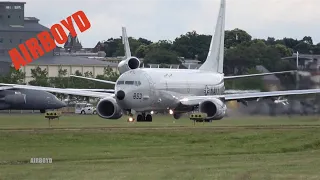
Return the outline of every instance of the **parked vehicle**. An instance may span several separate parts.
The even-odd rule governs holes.
[[[75,108],[75,113],[78,114],[96,114],[96,109],[92,104],[88,103],[76,103]]]

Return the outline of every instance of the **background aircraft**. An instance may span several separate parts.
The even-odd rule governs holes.
[[[57,97],[52,94],[45,91],[36,90],[24,89],[18,89],[8,86],[3,86],[5,87],[0,87],[0,110],[4,110],[8,109],[15,110],[40,110],[41,113],[43,113],[48,109],[59,109],[66,106],[66,104],[58,99]]]
[[[225,14],[225,0],[222,0],[215,31],[211,41],[208,55],[206,60],[199,69],[168,69],[162,68],[158,69],[146,68],[140,68],[140,63],[139,58],[128,56],[129,52],[127,47],[126,54],[128,58],[124,60],[119,64],[119,68],[121,75],[116,82],[97,80],[97,81],[115,84],[115,93],[108,93],[78,90],[31,86],[25,85],[11,85],[16,88],[33,89],[45,90],[51,92],[102,98],[97,105],[97,112],[100,117],[108,119],[118,119],[122,116],[124,111],[129,112],[130,118],[137,112],[137,121],[152,121],[151,111],[155,111],[168,110],[177,119],[184,113],[196,110],[207,114],[207,120],[218,120],[224,118],[227,106],[224,104],[228,101],[237,101],[246,104],[247,101],[266,98],[276,99],[281,96],[305,94],[320,93],[320,89],[299,90],[264,92],[225,94],[224,80],[226,79],[265,75],[275,73],[267,73],[250,75],[228,76],[224,76],[223,72],[224,52]]]

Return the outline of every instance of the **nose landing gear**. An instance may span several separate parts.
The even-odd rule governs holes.
[[[177,120],[178,118],[179,120],[182,115],[182,113],[173,113],[174,120],[175,118]]]

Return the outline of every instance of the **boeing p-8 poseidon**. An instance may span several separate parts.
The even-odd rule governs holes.
[[[127,111],[131,117],[137,112],[137,121],[152,121],[152,114],[149,112],[168,110],[177,119],[184,113],[197,109],[203,113],[207,113],[207,120],[217,120],[222,119],[225,115],[227,108],[225,102],[235,100],[243,102],[260,98],[275,98],[283,96],[305,94],[320,93],[319,89],[280,91],[249,93],[225,94],[224,80],[226,79],[273,74],[275,73],[270,73],[236,76],[224,76],[223,71],[225,27],[225,11],[226,4],[225,0],[221,0],[220,8],[214,35],[212,38],[208,55],[206,60],[199,69],[140,68],[140,62],[138,58],[131,56],[128,44],[125,29],[123,29],[123,40],[126,47],[126,59],[119,63],[119,70],[121,74],[116,82],[107,81],[90,78],[85,78],[97,81],[114,84],[115,86],[113,93],[95,92],[86,90],[64,89],[44,87],[38,87],[25,85],[1,84],[19,88],[36,89],[59,93],[101,98],[96,108],[99,116],[106,119],[118,119],[122,117],[123,112]]]

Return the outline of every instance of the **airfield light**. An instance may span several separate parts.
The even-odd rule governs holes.
[[[173,110],[170,109],[169,112],[170,116],[171,115],[173,114]]]
[[[129,122],[133,122],[133,117],[129,117]]]

